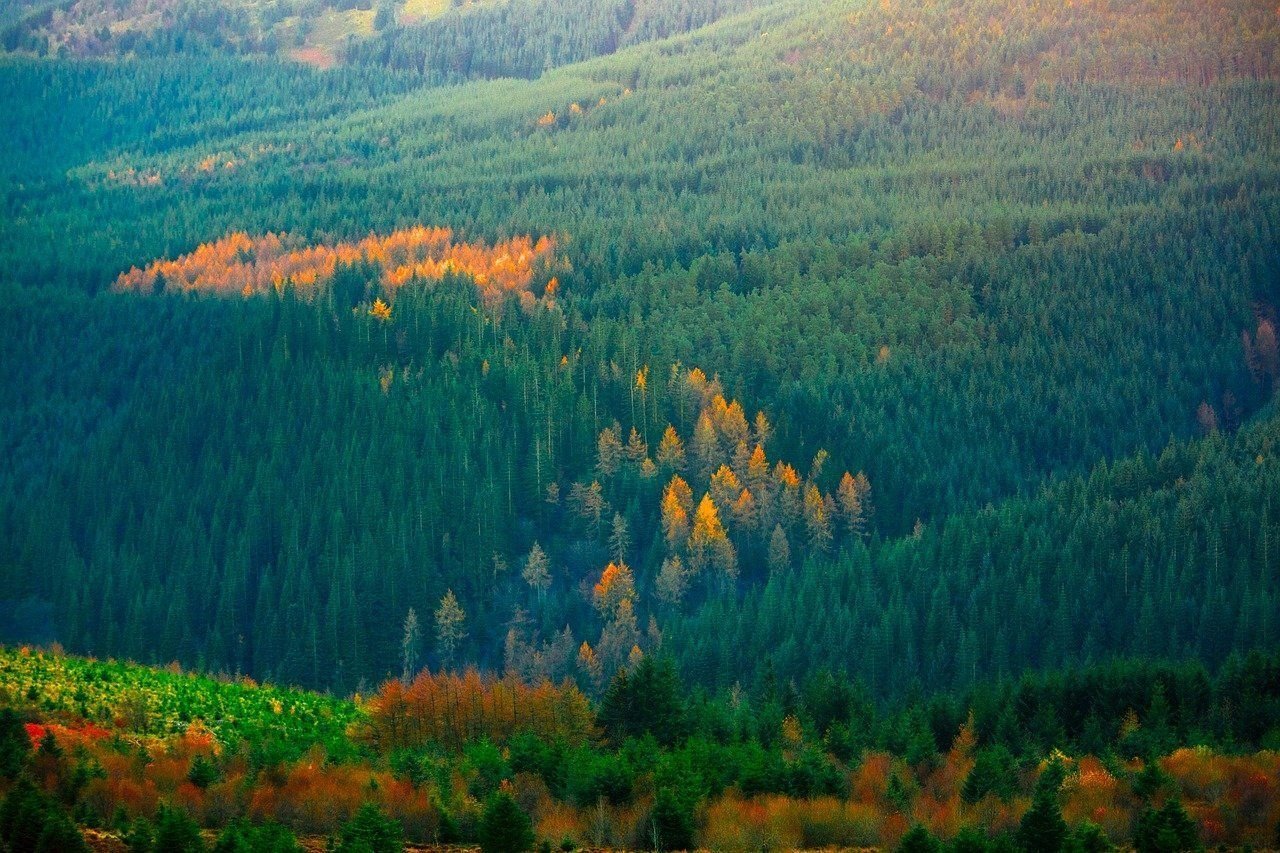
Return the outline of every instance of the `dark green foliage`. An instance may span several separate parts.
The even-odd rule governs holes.
[[[1115,849],[1101,828],[1091,822],[1086,821],[1075,828],[1070,835],[1064,848],[1071,853],[1109,853]]]
[[[216,764],[201,753],[193,759],[188,774],[188,780],[197,787],[203,789],[216,782],[221,775]]]
[[[62,751],[52,730],[46,730],[40,741],[36,753],[36,758],[42,758],[56,762],[61,759],[63,755]]]
[[[1022,849],[1031,853],[1056,853],[1063,848],[1068,836],[1068,829],[1062,816],[1059,798],[1059,791],[1064,775],[1064,770],[1060,762],[1055,759],[1046,767],[1036,785],[1031,805],[1022,820],[1017,832],[1017,842]]]
[[[500,749],[495,745],[486,739],[468,745],[464,751],[467,765],[474,773],[470,786],[472,795],[482,800],[487,799],[499,786],[503,780],[509,777],[511,770]]]
[[[1159,109],[1131,92],[1055,90],[1051,107],[1020,122],[926,99],[908,100],[895,123],[869,116],[843,149],[773,131],[732,146],[727,172],[758,175],[786,208],[771,216],[683,162],[710,135],[679,95],[700,89],[701,53],[665,71],[688,85],[636,87],[630,101],[616,97],[627,63],[561,98],[610,97],[615,116],[511,139],[572,82],[557,81],[480,123],[441,97],[386,110],[372,126],[323,121],[346,100],[368,104],[394,95],[348,69],[330,78],[333,96],[302,70],[252,73],[243,93],[217,64],[183,71],[183,105],[163,103],[146,123],[166,128],[159,142],[89,106],[107,100],[143,110],[115,70],[6,68],[24,109],[79,118],[84,134],[47,132],[32,114],[13,158],[27,165],[43,150],[60,176],[111,140],[176,169],[224,132],[178,119],[218,104],[234,134],[262,134],[270,126],[308,152],[281,152],[219,179],[219,194],[164,187],[29,191],[2,252],[10,277],[43,287],[6,296],[5,324],[16,352],[12,394],[15,510],[41,522],[13,521],[13,587],[50,599],[70,648],[189,663],[342,690],[381,676],[399,641],[384,612],[428,611],[448,587],[473,617],[465,658],[497,667],[511,607],[527,605],[517,578],[482,584],[497,551],[512,566],[536,537],[558,564],[593,572],[598,545],[544,503],[533,437],[552,424],[559,484],[591,476],[591,433],[614,418],[631,427],[629,388],[596,378],[612,364],[706,364],[740,397],[777,419],[776,455],[807,459],[820,443],[837,455],[828,468],[869,469],[882,535],[763,585],[759,554],[743,547],[745,601],[694,600],[663,629],[685,679],[750,684],[766,651],[787,681],[819,667],[853,666],[875,696],[903,695],[913,679],[957,689],[991,675],[1128,653],[1182,656],[1188,648],[1211,663],[1265,640],[1269,600],[1242,582],[1261,571],[1270,467],[1251,464],[1266,435],[1175,442],[1162,456],[1127,456],[1193,433],[1197,402],[1230,391],[1243,416],[1266,398],[1245,365],[1238,332],[1256,333],[1253,302],[1270,300],[1268,255],[1251,248],[1276,226],[1265,175],[1246,163],[1238,180],[1219,156],[1166,183],[1112,180],[1133,139],[1109,123],[1087,168],[1058,132],[1135,112],[1142,127],[1186,126],[1201,107],[1179,94]],[[475,233],[567,231],[574,241],[567,328],[513,317],[502,325],[521,357],[508,370],[504,346],[467,327],[459,299],[404,313],[385,343],[346,317],[294,306],[189,304],[179,300],[87,300],[44,284],[103,287],[123,268],[209,240],[231,227],[355,235],[409,221],[465,223]],[[671,151],[613,172],[640,119],[643,114],[672,114]],[[600,627],[562,584],[535,629],[541,639],[571,623],[576,640],[593,640]],[[1206,91],[1207,105],[1245,139],[1265,84]],[[933,234],[927,211],[983,199],[988,184],[1031,203],[1016,216],[987,206]],[[1239,216],[1179,189],[1181,181],[1256,186]],[[369,376],[382,364],[426,372],[421,385],[382,397]],[[922,139],[996,166],[975,178],[963,163],[906,155]],[[1002,169],[1000,151],[1033,137],[1039,173]],[[190,476],[164,483],[114,462],[153,456]],[[439,373],[450,352],[464,365],[504,365],[493,379]],[[624,509],[635,533],[653,534],[652,511],[627,493]],[[658,204],[672,220],[668,242],[635,223]],[[381,147],[386,119],[415,154],[400,160]],[[1134,631],[1145,613],[1175,613],[1175,631]],[[929,412],[927,435],[906,430],[905,399]],[[76,191],[116,214],[74,219]],[[566,381],[555,365],[582,346],[585,370]],[[439,489],[433,459],[473,472]],[[661,559],[649,535],[635,535],[640,566]],[[781,300],[803,294],[805,324],[789,322]],[[63,360],[103,366],[93,376],[47,368]],[[56,403],[67,429],[41,429],[41,412]],[[351,479],[373,465],[379,471],[354,502]],[[56,263],[25,248],[53,243],[64,246]],[[1234,494],[1247,518],[1227,515],[1218,494]],[[1206,297],[1198,283],[1245,270]],[[535,192],[505,174],[547,174]],[[1117,340],[1147,353],[1115,364]],[[69,93],[61,114],[35,93]],[[524,400],[533,385],[557,390],[531,407]],[[332,492],[307,471],[340,471]],[[806,419],[789,412],[839,410],[851,416]],[[740,85],[765,88],[744,58]],[[664,187],[702,187],[667,205]],[[1128,218],[1135,206],[1161,211],[1156,222]],[[806,602],[821,601],[827,616],[811,625]],[[383,607],[364,585],[387,578]],[[174,69],[140,63],[145,82]],[[1034,488],[1049,472],[1063,475],[1049,493]],[[891,646],[905,653],[876,658],[858,650]],[[1222,600],[1205,591],[1213,564]],[[1035,286],[1041,280],[1069,283],[1070,293]],[[499,184],[480,192],[462,174]],[[872,211],[843,202],[876,196]],[[429,155],[449,163],[419,174]],[[881,337],[891,360],[874,366]],[[443,145],[440,127],[468,145]],[[420,584],[403,566],[428,567]],[[1174,589],[1203,604],[1181,607]],[[1197,501],[1180,501],[1179,479]]]
[[[692,804],[670,788],[660,788],[656,795],[654,805],[650,815],[653,834],[659,849],[673,851],[694,849],[696,824]]]
[[[151,850],[155,853],[204,853],[206,848],[197,825],[183,809],[171,806],[161,806],[156,815],[154,840]]]
[[[972,826],[962,827],[947,849],[951,853],[985,853],[989,848],[989,842],[985,833]]]
[[[26,776],[21,776],[8,794],[0,808],[0,838],[12,853],[33,853],[54,807],[48,799]]]
[[[898,853],[941,853],[944,845],[925,827],[917,822],[903,837],[897,849]]]
[[[88,850],[80,833],[66,812],[60,805],[37,788],[26,775],[22,775],[0,805],[0,838],[9,853],[77,853]]]
[[[1142,770],[1137,773],[1133,781],[1133,790],[1138,797],[1144,800],[1150,800],[1163,788],[1170,783],[1170,779],[1160,766],[1158,762],[1153,756],[1157,753],[1152,753],[1152,757],[1145,762]]]
[[[88,853],[89,849],[80,831],[66,813],[57,809],[50,811],[46,819],[35,848],[35,853]]]
[[[337,849],[341,853],[400,853],[404,848],[402,831],[400,825],[389,817],[374,803],[365,803],[351,820],[342,826],[341,841]]]
[[[493,795],[486,804],[480,826],[479,839],[482,853],[516,853],[529,850],[534,846],[535,838],[530,819],[510,796],[502,791]]]
[[[286,827],[273,823],[255,825],[243,820],[237,820],[228,825],[220,834],[211,853],[298,853],[301,849],[293,835]]]
[[[864,468],[874,487],[870,536],[818,558],[790,531],[796,571],[768,581],[759,543],[740,542],[742,601],[694,588],[682,612],[664,612],[651,599],[663,547],[644,482],[606,483],[632,534],[640,626],[657,614],[668,651],[689,683],[752,686],[767,655],[783,682],[850,666],[875,699],[904,696],[914,682],[954,689],[1036,667],[1064,667],[1121,653],[1223,661],[1232,652],[1274,643],[1274,603],[1259,587],[1278,530],[1265,428],[1233,434],[1271,395],[1265,359],[1244,357],[1276,295],[1273,81],[1249,79],[1145,88],[1023,81],[1040,99],[1006,115],[921,49],[906,74],[887,53],[875,69],[849,66],[839,51],[849,17],[814,7],[766,9],[678,42],[647,46],[537,81],[407,93],[425,79],[348,66],[323,75],[298,67],[198,59],[80,64],[7,60],[0,70],[13,108],[1,162],[10,208],[0,242],[4,313],[3,588],[51,607],[59,638],[73,649],[198,665],[348,692],[382,677],[400,641],[385,613],[426,612],[452,587],[473,619],[460,658],[499,670],[512,609],[526,610],[522,641],[545,642],[565,627],[594,644],[602,625],[571,587],[600,566],[608,544],[545,500],[545,488],[594,478],[593,435],[615,420],[654,443],[666,420],[688,433],[690,413],[666,396],[639,413],[628,377],[637,366],[699,365],[776,424],[768,455],[803,465],[821,445],[833,454],[823,478]],[[566,234],[563,315],[530,318],[511,308],[483,327],[457,290],[397,306],[392,328],[372,330],[344,308],[374,284],[348,269],[330,304],[85,297],[131,265],[182,252],[235,228],[333,240],[417,222],[449,224],[471,237],[525,232]],[[394,26],[356,51],[361,62],[414,67],[430,53],[452,79],[542,69],[717,18],[743,4],[593,4],[524,3],[489,6],[419,31]],[[494,578],[494,553],[513,566],[536,539],[563,571],[537,611],[514,571]],[[1214,150],[1171,152],[1165,143],[1212,117]],[[1192,443],[1200,401],[1215,409],[1219,433]],[[207,177],[192,164],[224,152],[244,162]],[[380,394],[375,373],[385,365],[417,380]],[[126,169],[158,171],[158,186],[119,180]],[[580,370],[559,371],[560,357],[581,351]],[[1050,739],[1054,720],[1042,719],[1031,736]]]
[[[912,801],[918,792],[912,782],[903,780],[903,776],[896,772],[890,775],[886,788],[886,797],[896,810],[905,814],[909,812]]]
[[[993,794],[1005,801],[1017,791],[1016,766],[1013,756],[1003,744],[997,744],[991,747],[982,748],[977,751],[974,767],[964,781],[962,789],[962,798],[969,803],[975,803],[988,794]]]
[[[64,805],[73,806],[85,788],[95,778],[106,778],[107,774],[105,770],[96,759],[90,757],[77,759],[71,765],[69,771],[64,771],[59,780],[57,792],[58,796]]]
[[[1173,853],[1177,851],[1193,851],[1202,849],[1195,825],[1178,800],[1170,799],[1158,811],[1148,807],[1139,816],[1133,839],[1134,846],[1138,853]]]
[[[601,754],[579,750],[570,756],[568,770],[567,790],[571,799],[581,806],[592,806],[602,799],[614,804],[628,803],[633,795],[634,772],[619,755],[610,753]]]
[[[17,777],[25,765],[31,751],[31,741],[26,731],[22,720],[11,707],[0,708],[0,776],[12,779]]]
[[[145,818],[137,817],[129,826],[123,837],[124,842],[131,853],[150,853],[153,849],[155,838],[155,828],[151,822]]]
[[[532,733],[523,733],[513,738],[507,745],[510,768],[513,773],[527,772],[534,773],[540,776],[554,795],[564,796],[567,774],[567,751],[563,744],[549,744]]]
[[[1277,745],[1280,657],[1244,653],[1276,647],[1280,421],[1271,405],[1280,372],[1267,330],[1280,303],[1277,81],[1205,45],[1218,71],[1198,81],[1037,80],[1038,56],[1016,44],[955,68],[927,41],[850,58],[856,2],[777,4],[689,37],[618,51],[762,4],[751,1],[513,0],[455,12],[413,30],[378,2],[374,38],[345,48],[349,65],[326,74],[276,62],[233,63],[209,51],[276,52],[244,26],[195,13],[125,45],[108,31],[103,50],[185,57],[117,62],[0,61],[7,124],[0,143],[0,619],[79,650],[352,692],[398,668],[401,613],[430,614],[447,588],[463,602],[469,631],[454,660],[534,680],[572,678],[597,691],[572,654],[607,628],[582,591],[610,557],[610,539],[550,496],[596,479],[629,533],[641,663],[606,683],[598,720],[609,745],[571,747],[528,737],[468,744],[461,759],[424,750],[389,762],[400,777],[444,793],[456,768],[490,813],[517,806],[496,791],[516,772],[531,772],[581,807],[655,800],[650,819],[663,848],[692,845],[698,804],[725,791],[839,796],[863,749],[886,749],[915,768],[933,767],[972,708],[980,748],[963,799],[1015,794],[1018,773],[1054,748],[1147,760],[1135,788],[1153,807],[1173,794],[1153,760],[1178,744],[1208,742],[1234,751]],[[766,542],[734,530],[739,579],[694,583],[678,605],[657,601],[654,583],[669,549],[654,507],[663,482],[596,469],[595,436],[612,423],[654,445],[668,421],[688,437],[697,408],[669,367],[698,365],[775,427],[764,449],[806,471],[819,446],[833,454],[813,485],[829,491],[842,471],[867,471],[874,489],[865,528],[813,549],[802,521],[780,518],[792,560],[770,573]],[[284,293],[247,301],[105,294],[118,272],[241,229],[330,242],[417,223],[449,225],[467,239],[557,233],[566,262],[555,309],[485,306],[460,278],[398,292],[390,324],[372,322],[363,305],[386,291],[372,268],[342,265],[315,300]],[[1025,850],[1106,850],[1097,828],[1063,826],[1054,774],[1045,772],[1016,840]],[[22,849],[71,841],[46,800],[16,787],[0,816]],[[1186,849],[1188,821],[1167,806],[1143,815],[1141,849]],[[398,828],[364,809],[343,832],[343,850],[397,849]],[[16,778],[31,752],[19,718],[0,714],[0,774]],[[250,734],[249,769],[268,774],[300,746],[272,733]],[[550,558],[552,586],[532,594],[515,569],[536,540]],[[185,850],[192,828],[168,809],[160,815],[155,846]],[[223,833],[228,850],[293,843],[239,824]],[[474,840],[468,810],[447,804],[441,834]],[[888,799],[906,815],[919,793],[909,776],[893,774]],[[77,766],[57,795],[72,803],[94,768]],[[202,789],[218,781],[218,767],[197,758],[188,779]],[[536,79],[430,90],[432,84],[509,75]],[[956,850],[1010,846],[966,833]],[[802,742],[783,743],[782,720],[795,715]],[[151,849],[147,823],[136,822],[131,847]],[[919,826],[903,843],[939,849]],[[632,380],[643,365],[653,370],[646,394]],[[204,173],[205,157],[238,165]],[[1117,738],[1130,709],[1141,725]]]
[[[651,735],[664,745],[672,745],[682,737],[685,731],[685,711],[682,699],[682,688],[671,660],[666,657],[644,657],[632,671],[621,671],[611,681],[602,700],[598,717],[600,725],[617,744],[628,738]]]
[[[509,3],[481,6],[462,14],[451,14],[425,25],[395,29],[374,40],[353,46],[347,54],[354,62],[414,70],[433,82],[500,77],[535,77],[554,67],[613,52],[617,48],[699,27],[729,13],[765,4],[766,0],[716,0],[694,4],[668,0],[640,5],[624,0],[574,0],[565,3],[552,0],[515,0]]]

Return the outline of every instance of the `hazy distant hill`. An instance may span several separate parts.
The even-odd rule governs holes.
[[[343,60],[415,66],[442,79],[506,76],[535,76],[545,69],[613,52],[618,47],[689,31],[725,15],[762,5],[769,0],[623,0],[555,2],[544,0],[260,0],[67,0],[19,4],[0,19],[7,50],[72,57],[214,53],[238,55],[276,55],[327,68]]]

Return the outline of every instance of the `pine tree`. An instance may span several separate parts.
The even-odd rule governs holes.
[[[659,467],[665,472],[676,473],[684,470],[685,464],[685,452],[683,443],[673,426],[668,425],[659,444],[656,456],[656,461]]]
[[[520,853],[533,847],[535,840],[531,820],[507,793],[500,791],[492,795],[486,806],[479,826],[479,840],[482,853]]]
[[[342,827],[342,842],[337,848],[337,853],[403,853],[402,831],[399,823],[391,819],[375,803],[367,802],[357,812],[354,817]]]
[[[39,836],[34,853],[89,853],[90,848],[86,843],[83,836],[69,817],[60,809],[54,808],[49,813]]]
[[[1017,840],[1021,848],[1032,853],[1056,853],[1061,850],[1067,837],[1067,827],[1062,815],[1058,797],[1058,793],[1064,774],[1061,764],[1056,759],[1046,767],[1037,783],[1031,806],[1024,816],[1017,832]]]
[[[466,615],[451,588],[442,598],[440,604],[435,613],[438,645],[441,662],[446,666],[452,662],[458,646],[467,637],[464,626]]]
[[[610,550],[614,561],[618,563],[625,563],[627,555],[631,545],[629,526],[625,518],[620,513],[615,513],[612,524],[609,540]]]
[[[153,848],[154,853],[204,853],[205,847],[197,825],[182,809],[162,806],[156,817],[154,844]]]
[[[419,622],[415,609],[410,607],[403,624],[403,632],[401,645],[402,657],[402,683],[409,684],[416,673],[421,634]]]
[[[548,557],[538,542],[534,542],[526,558],[522,576],[525,582],[536,592],[539,603],[543,602],[547,591],[551,584]]]
[[[789,543],[785,532],[780,524],[774,526],[769,542],[767,557],[767,567],[771,573],[781,572],[791,567],[791,555]]]
[[[681,603],[688,588],[688,575],[679,556],[672,556],[664,559],[655,584],[655,593],[660,600],[674,607]]]
[[[917,822],[903,837],[897,849],[898,853],[941,853],[943,848],[938,839],[925,827]]]
[[[10,707],[0,708],[0,776],[11,779],[16,778],[21,771],[31,753],[31,740],[18,714]]]
[[[672,789],[663,787],[658,790],[650,817],[654,849],[661,851],[691,850],[695,848],[695,821],[692,809]]]

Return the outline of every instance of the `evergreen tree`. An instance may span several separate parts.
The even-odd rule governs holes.
[[[917,823],[904,835],[897,849],[898,853],[940,853],[943,849],[941,842],[925,827],[921,824]]]
[[[35,853],[87,853],[90,849],[81,833],[67,814],[60,809],[55,808],[48,813],[35,848]]]
[[[151,853],[155,840],[155,830],[153,824],[144,817],[139,816],[130,823],[123,837],[124,842],[131,853]]]
[[[1060,762],[1055,759],[1043,771],[1034,792],[1031,806],[1024,816],[1017,832],[1017,840],[1020,847],[1033,853],[1054,853],[1062,849],[1068,833],[1066,824],[1062,817],[1059,799],[1059,790],[1065,773]]]
[[[988,794],[993,794],[1005,801],[1017,791],[1014,757],[1001,743],[978,750],[973,767],[962,786],[962,797],[966,803],[975,803]]]
[[[18,714],[10,707],[0,708],[0,776],[11,779],[16,778],[24,767],[31,752],[31,740]]]
[[[373,803],[366,802],[348,822],[343,825],[341,833],[341,842],[337,849],[338,853],[399,853],[404,849],[401,827],[397,822],[386,816],[382,809]]]
[[[530,819],[510,796],[504,792],[499,791],[492,795],[486,805],[479,828],[479,840],[482,853],[518,853],[532,849],[535,839]]]
[[[1159,811],[1146,807],[1138,819],[1133,841],[1137,853],[1175,853],[1179,851],[1193,851],[1202,849],[1195,825],[1178,799],[1169,799]]]
[[[657,792],[651,816],[653,842],[658,850],[678,851],[695,849],[695,821],[692,809],[676,792],[669,788],[660,788]]]
[[[685,710],[681,695],[681,686],[670,658],[646,656],[629,672],[622,670],[612,679],[601,703],[598,719],[601,728],[618,744],[629,737],[641,737],[647,734],[652,735],[660,744],[673,745],[683,737],[685,729]]]
[[[203,853],[206,849],[198,827],[183,809],[170,806],[161,806],[156,817],[154,840],[152,848],[153,853]]]
[[[54,804],[25,775],[20,777],[0,806],[0,839],[7,845],[9,853],[34,853],[55,808]]]
[[[408,611],[403,626],[403,633],[401,645],[402,656],[402,683],[409,684],[417,670],[417,662],[421,637],[421,630],[415,609],[411,607]]]
[[[1086,821],[1077,827],[1070,835],[1064,848],[1071,853],[1111,853],[1115,848],[1100,827],[1090,821]]]
[[[198,788],[204,789],[218,781],[221,775],[217,766],[201,753],[193,759],[187,777],[190,782]]]

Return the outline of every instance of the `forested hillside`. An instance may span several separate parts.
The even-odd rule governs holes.
[[[60,643],[69,651],[377,699],[391,729],[352,736],[455,754],[515,735],[516,723],[442,723],[413,705],[464,688],[480,703],[568,702],[579,729],[542,734],[573,749],[662,730],[627,718],[634,673],[695,689],[685,733],[781,751],[740,761],[738,776],[688,782],[569,781],[532,756],[553,798],[584,810],[604,795],[617,815],[669,787],[704,840],[743,818],[737,796],[849,797],[864,750],[911,766],[877,808],[898,815],[847,843],[895,844],[915,820],[950,839],[965,825],[1012,831],[1036,793],[1030,767],[1051,753],[1151,762],[1198,743],[1225,752],[1275,748],[1273,720],[1237,737],[1239,706],[1195,705],[1195,725],[1138,747],[1124,711],[1165,715],[1151,691],[1089,714],[997,721],[993,684],[1129,665],[1169,691],[1183,665],[1230,680],[1250,651],[1278,648],[1280,292],[1280,17],[1253,0],[1030,3],[1002,0],[550,3],[542,0],[388,5],[76,3],[6,8],[0,74],[11,129],[0,137],[0,570],[0,643]],[[978,729],[1022,762],[1021,806],[936,820],[935,806],[962,796],[948,750],[972,707]],[[436,808],[475,821],[498,776],[459,801],[436,769]],[[1260,844],[1273,814],[1211,833],[1209,805],[1194,814],[1201,837]],[[1164,806],[1136,789],[1106,835],[1135,840],[1141,805]],[[842,699],[832,714],[797,696],[829,676]],[[407,774],[380,741],[364,756],[374,773]],[[666,742],[661,762],[718,763],[714,750],[685,756]],[[852,720],[869,712],[896,721],[854,738]],[[596,767],[616,759],[582,753],[564,763]],[[910,739],[931,714],[929,749]]]
[[[1276,376],[1276,149],[1270,18],[1244,6],[1202,38],[1209,11],[1153,4],[1118,18],[1105,63],[1074,33],[1118,15],[1109,7],[1019,13],[1008,28],[925,27],[929,15],[966,23],[982,16],[968,5],[858,7],[784,6],[528,82],[498,81],[455,91],[417,89],[424,77],[209,64],[64,65],[11,61],[4,72],[23,97],[7,161],[9,225],[0,241],[10,285],[6,441],[18,465],[6,511],[13,597],[54,601],[53,633],[76,648],[192,663],[348,690],[397,668],[399,623],[411,607],[427,621],[451,590],[467,618],[457,658],[594,680],[584,647],[614,668],[670,630],[686,673],[709,666],[734,625],[797,617],[822,652],[784,623],[760,642],[787,676],[883,647],[858,672],[884,693],[1126,652],[1222,656],[1275,640],[1265,427],[1232,435],[1270,395]],[[556,256],[517,310],[407,266],[396,281],[339,246],[407,226],[447,226],[477,243],[528,233],[555,241]],[[194,250],[260,252],[216,241],[233,232],[335,249],[319,280],[277,268],[271,298],[228,304],[108,295],[119,274]],[[65,369],[63,340],[87,322],[85,363],[122,362],[89,378]],[[593,590],[611,564],[623,568],[630,613],[599,605]],[[684,463],[660,460],[667,426],[687,449]],[[791,602],[822,590],[837,606],[814,615]],[[1107,533],[1089,518],[1114,519],[1113,503],[1132,513]],[[716,684],[759,677],[717,664]],[[1153,636],[1134,627],[1172,618],[1176,631]],[[1126,55],[1158,28],[1162,49]],[[162,75],[172,96],[138,101]],[[903,49],[871,54],[885,30]],[[151,382],[134,378],[163,351]],[[1049,643],[1031,629],[1057,624]],[[426,660],[447,662],[438,641]]]
[[[64,58],[187,55],[274,56],[327,69],[341,62],[415,69],[427,83],[508,76],[538,77],[544,70],[615,52],[618,48],[691,31],[732,13],[765,5],[772,0],[558,0],[269,0],[64,0],[60,2],[14,2],[14,7],[0,15],[0,46],[11,52]]]
[[[389,681],[376,695],[345,700],[239,682],[220,682],[184,673],[23,650],[0,649],[0,784],[8,793],[0,807],[0,838],[22,850],[43,837],[43,849],[80,850],[75,818],[98,848],[205,850],[198,827],[216,850],[298,851],[296,837],[314,848],[402,850],[405,841],[507,851],[541,846],[676,850],[915,849],[977,851],[1113,850],[1113,841],[1140,851],[1191,850],[1206,845],[1267,845],[1279,818],[1280,663],[1273,655],[1236,658],[1214,675],[1194,664],[1120,662],[1066,673],[1052,672],[878,710],[855,684],[827,673],[750,698],[686,698],[667,661],[646,657],[593,705],[572,683],[531,685],[469,672]]]

